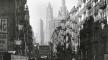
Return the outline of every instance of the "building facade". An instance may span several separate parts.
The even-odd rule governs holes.
[[[6,30],[6,34],[4,34],[4,36],[7,35],[7,37],[5,38],[7,42],[13,41],[15,38],[12,38],[12,37],[16,37],[14,33],[15,33],[15,20],[14,19],[15,19],[15,1],[14,0],[11,2],[9,0],[7,1],[7,0],[1,0],[1,3],[0,4],[1,4],[0,9],[1,11],[0,12],[1,19],[5,19],[6,20],[6,22],[5,21],[2,23],[2,20],[1,20],[1,37],[3,34],[2,33],[3,30]],[[4,28],[2,24],[5,23],[5,27]],[[6,47],[8,51],[7,45]],[[10,28],[11,26],[12,28]],[[2,38],[1,38],[2,39]],[[7,43],[6,44],[7,44]]]
[[[2,47],[0,47],[0,59],[3,59],[1,58],[2,52],[6,52],[7,54],[7,52],[18,55],[30,55],[29,52],[32,51],[32,43],[33,43],[32,39],[33,41],[32,36],[32,29],[29,22],[29,13],[28,6],[26,4],[26,0],[0,0],[0,41],[1,41],[0,45],[4,46]]]
[[[43,20],[40,20],[40,35],[41,41],[41,45],[44,45],[44,32],[43,25],[44,27],[43,23]]]
[[[107,7],[107,1],[105,0],[100,1],[102,0],[94,0],[96,1],[92,0],[82,0],[78,2],[82,3],[78,5],[77,4],[77,9],[78,7],[76,14],[74,16],[75,19],[78,18],[80,23],[81,28],[80,29],[80,51],[79,49],[81,56],[80,54],[80,59],[83,60],[90,60],[88,59],[93,60],[107,60],[107,50],[106,45],[107,47],[107,40],[106,42],[107,38],[107,34],[108,32],[106,31],[107,29],[107,17],[106,19],[107,15],[106,16],[107,9],[106,11]]]

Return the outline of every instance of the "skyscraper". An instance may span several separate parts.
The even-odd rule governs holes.
[[[60,10],[59,11],[58,17],[64,18],[68,15],[68,11],[66,5],[65,0],[62,0],[62,5]]]
[[[55,27],[60,23],[57,23],[61,20],[65,19],[69,13],[68,12],[66,5],[65,0],[62,0],[62,4],[61,2],[62,6],[60,8],[59,13],[57,18],[54,18],[53,15],[53,9],[50,3],[49,3],[47,8],[46,11],[47,9],[46,14],[46,27],[45,40],[46,42],[51,41],[51,37]]]
[[[50,3],[49,3],[46,9],[46,27],[45,31],[46,29],[45,37],[45,41],[47,44],[49,40],[50,41],[51,34],[52,28],[51,29],[52,25],[52,23],[51,25],[53,18],[53,9]]]
[[[43,24],[43,20],[40,20],[40,37],[41,43],[40,41],[41,45],[44,45],[44,35]]]
[[[49,1],[49,3],[46,10],[46,17],[47,21],[49,21],[53,19],[53,9],[50,3]]]

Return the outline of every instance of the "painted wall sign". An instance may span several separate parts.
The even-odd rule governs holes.
[[[0,19],[0,32],[5,33],[7,33],[7,19]]]
[[[0,52],[6,52],[7,50],[7,19],[4,19],[0,18]]]

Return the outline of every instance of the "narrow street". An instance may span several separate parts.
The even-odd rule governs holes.
[[[0,60],[108,60],[108,0],[0,0]]]

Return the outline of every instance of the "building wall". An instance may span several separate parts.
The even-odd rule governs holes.
[[[82,51],[80,56],[82,56],[81,59],[82,60],[90,60],[88,59],[93,60],[91,59],[96,60],[104,60],[104,54],[106,54],[104,50],[108,50],[104,47],[108,45],[103,45],[107,43],[105,43],[105,39],[108,39],[106,38],[105,37],[107,33],[108,32],[104,33],[103,32],[108,29],[106,27],[105,30],[103,31],[101,31],[101,26],[100,26],[102,22],[101,21],[106,21],[106,9],[104,4],[102,8],[102,5],[105,0],[100,1],[102,0],[95,1],[91,0],[83,0],[79,2],[82,4],[78,4],[76,7],[77,9],[76,13],[71,15],[73,17],[70,19],[75,19],[75,21],[78,17],[79,18],[79,22],[81,23],[79,23],[81,27],[80,32],[84,32],[79,34],[81,34],[80,37],[80,47],[83,52],[82,54]],[[87,23],[88,19],[90,16],[93,16],[94,21],[93,24],[89,25],[90,21]],[[85,28],[86,25],[86,27],[89,26],[87,31]],[[95,29],[99,30],[94,32],[96,33],[92,32],[95,30]],[[94,35],[90,34],[90,29],[92,34],[93,33],[93,34]],[[91,17],[90,20],[92,20]],[[101,22],[99,23],[99,20]],[[104,39],[103,36],[103,34],[104,35]],[[83,38],[83,39],[81,38],[82,36]],[[89,27],[92,26],[91,28]],[[98,23],[100,24],[96,24]]]
[[[80,44],[80,48],[84,48],[81,50],[83,50],[83,54],[88,53],[87,54],[87,55],[88,56],[84,55],[83,55],[82,60],[85,59],[89,59],[100,60],[104,60],[104,56],[105,52],[104,50],[106,50],[105,46],[107,46],[103,44],[106,44],[105,41],[107,38],[104,37],[108,35],[106,35],[104,35],[105,33],[102,33],[106,31],[105,30],[107,30],[105,27],[102,31],[101,28],[102,30],[101,25],[102,21],[107,21],[105,17],[106,17],[105,12],[104,14],[106,7],[105,10],[103,6],[103,9],[100,5],[105,3],[102,3],[102,1],[99,2],[99,1],[95,3],[94,7],[91,7],[91,9],[88,9],[88,7],[91,5],[89,4],[90,2],[88,4],[86,7],[86,9],[83,11],[88,11],[88,13],[89,13],[87,17],[86,16],[84,20],[83,18],[83,23],[84,21],[83,25],[83,33],[81,33],[80,37],[84,36],[83,37],[83,38],[84,39],[80,38],[81,43]],[[93,24],[92,25],[91,24],[92,28],[88,27],[91,29],[88,30],[85,29],[84,26],[89,26],[89,22],[87,23],[86,24],[87,20],[86,18],[90,17],[90,15],[93,16],[94,20]],[[88,31],[91,30],[91,34],[92,32],[91,36],[90,33],[86,31]],[[93,2],[90,3],[92,3],[91,6],[93,3]],[[104,23],[105,25],[107,24],[105,23]],[[101,9],[101,13],[100,11]],[[106,34],[107,34],[107,32],[106,32]],[[83,57],[85,56],[87,57]],[[91,21],[91,18],[90,19]],[[87,25],[84,25],[85,24]],[[96,32],[93,32],[94,31]]]
[[[12,37],[15,37],[15,3],[14,2],[16,1],[12,0],[11,1],[9,0],[0,0],[0,18],[7,19],[7,35],[8,33],[7,37],[8,43],[10,41],[14,41],[15,38]],[[8,47],[9,47],[9,46],[8,45]]]

